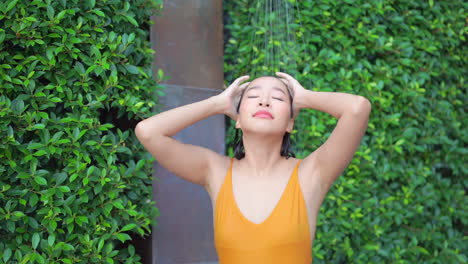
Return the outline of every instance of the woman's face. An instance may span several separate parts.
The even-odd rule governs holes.
[[[242,129],[244,133],[249,132],[268,134],[276,134],[283,136],[285,132],[291,132],[295,120],[291,118],[291,100],[286,85],[280,80],[273,77],[267,76],[258,78],[252,81],[246,89],[241,99],[236,128]]]

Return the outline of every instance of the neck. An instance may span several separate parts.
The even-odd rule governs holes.
[[[282,143],[282,136],[274,135],[270,136],[254,134],[244,134],[242,138],[245,152],[244,162],[252,169],[254,173],[260,176],[261,175],[266,173],[276,166],[280,161],[284,159],[280,154],[281,147]]]

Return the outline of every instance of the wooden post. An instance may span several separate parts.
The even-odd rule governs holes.
[[[151,40],[155,51],[154,72],[161,68],[170,79],[165,83],[167,87],[166,94],[162,100],[165,110],[207,98],[220,92],[223,86],[223,46],[222,17],[223,13],[221,0],[167,0],[164,4],[162,15],[154,18],[155,23],[151,30]],[[170,173],[156,163],[153,196],[160,211],[160,215],[157,220],[158,224],[153,229],[151,244],[151,261],[146,263],[170,264],[189,263],[218,263],[213,241],[213,223],[211,202],[207,193],[202,187],[185,181]],[[209,148],[220,153],[224,153],[225,124],[225,117],[220,115],[209,118],[186,129],[174,137],[180,141]],[[184,166],[184,161],[180,160],[180,166]]]

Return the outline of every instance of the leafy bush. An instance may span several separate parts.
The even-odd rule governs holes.
[[[158,211],[150,201],[152,160],[137,141],[132,129],[138,120],[148,117],[154,104],[155,90],[161,93],[157,83],[152,78],[152,52],[149,37],[150,16],[162,8],[162,0],[109,1],[47,0],[24,1],[10,0],[0,4],[0,135],[0,263],[134,263],[140,260],[133,246],[129,244],[130,234],[144,235],[152,231],[150,226]]]
[[[462,1],[402,1],[388,0],[376,1],[354,0],[335,1],[327,0],[288,1],[293,4],[296,20],[289,26],[297,36],[292,54],[298,66],[286,65],[282,70],[290,73],[309,89],[320,91],[337,91],[362,95],[371,100],[373,108],[367,132],[358,151],[348,168],[330,190],[323,204],[318,218],[316,238],[313,247],[314,263],[467,263],[466,226],[468,220],[466,191],[468,170],[466,160],[467,152],[466,79],[467,73],[466,16],[467,4]],[[243,74],[261,72],[263,64],[252,61],[265,56],[265,51],[256,45],[255,37],[262,38],[266,31],[258,25],[251,25],[252,18],[265,16],[264,10],[258,8],[249,0],[225,1],[226,23],[225,71],[228,82]],[[298,157],[304,157],[324,142],[336,123],[329,115],[312,110],[304,110],[296,122],[295,140]],[[273,75],[274,69],[269,68],[269,75]]]

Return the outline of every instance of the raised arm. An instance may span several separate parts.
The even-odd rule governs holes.
[[[136,135],[139,140],[161,165],[176,175],[188,181],[204,186],[207,184],[207,178],[211,170],[211,165],[220,160],[223,156],[206,148],[182,143],[172,138],[177,133],[187,127],[210,116],[218,114],[225,114],[230,115],[233,109],[232,104],[235,94],[244,89],[247,84],[239,85],[249,77],[244,76],[235,80],[223,93],[209,98],[205,100],[186,105],[163,112],[141,121],[137,125],[135,129]]]
[[[318,169],[321,181],[325,186],[327,190],[348,165],[358,147],[367,127],[371,106],[370,101],[361,96],[344,93],[332,92],[317,92],[306,90],[292,77],[283,73],[278,73],[277,75],[287,80],[289,85],[293,86],[294,96],[294,104],[297,109],[308,108],[315,109],[329,114],[338,119],[337,124],[330,136],[323,145],[304,159],[303,166],[311,169]]]

